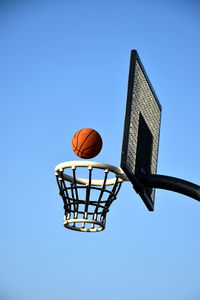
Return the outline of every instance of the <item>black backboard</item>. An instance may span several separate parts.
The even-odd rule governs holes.
[[[142,178],[143,174],[156,174],[157,168],[158,151],[160,130],[161,110],[161,106],[150,82],[136,50],[131,50],[131,56],[129,74],[127,99],[126,108],[123,140],[121,162],[121,167],[124,171],[129,179],[132,183],[136,191],[141,197],[149,210],[154,210],[154,203],[155,193],[154,189],[144,187],[142,183]]]

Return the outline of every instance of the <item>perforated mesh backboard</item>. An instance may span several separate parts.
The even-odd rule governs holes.
[[[122,151],[121,166],[124,171],[136,190],[141,196],[149,210],[153,210],[154,206],[154,189],[141,188],[141,182],[142,174],[147,173],[156,174],[158,153],[159,140],[161,113],[161,106],[144,69],[136,50],[131,50],[131,57],[129,75],[127,100],[126,109],[124,132]]]

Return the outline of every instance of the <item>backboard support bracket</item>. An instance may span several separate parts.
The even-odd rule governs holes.
[[[134,176],[133,175],[132,171],[128,170],[128,169],[125,165],[121,165],[121,167],[132,184],[134,189],[136,192],[141,198],[144,202],[149,211],[154,211],[154,206],[152,202],[152,199],[149,197],[148,192],[149,187],[145,186],[144,182],[145,182],[144,178],[145,174],[143,170],[141,170],[140,177],[140,181],[138,177]]]

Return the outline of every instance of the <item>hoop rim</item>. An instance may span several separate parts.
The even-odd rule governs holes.
[[[68,168],[76,169],[76,167],[83,167],[101,169],[105,171],[106,172],[110,172],[114,173],[118,177],[118,181],[121,182],[125,181],[129,181],[129,179],[128,178],[120,167],[116,167],[112,165],[99,162],[82,160],[83,161],[78,160],[80,161],[68,161],[58,164],[55,168],[55,176],[56,176],[60,179],[62,179],[59,175],[60,172],[63,172],[63,179],[70,182],[74,182],[74,177],[71,176],[64,173],[64,170]],[[92,179],[91,181],[91,185],[97,186],[101,186],[103,184],[104,180],[100,180]],[[89,179],[80,178],[76,178],[76,182],[82,184],[88,185],[89,183]],[[107,179],[106,181],[106,185],[111,185],[115,184],[116,180],[116,178],[111,178],[113,179]]]

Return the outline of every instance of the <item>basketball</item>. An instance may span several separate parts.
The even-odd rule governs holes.
[[[102,139],[99,133],[93,129],[89,128],[84,128],[79,130],[74,134],[74,135],[72,139],[72,148],[74,152],[77,156],[81,158],[88,159],[92,158],[98,155],[101,150],[102,146]]]

